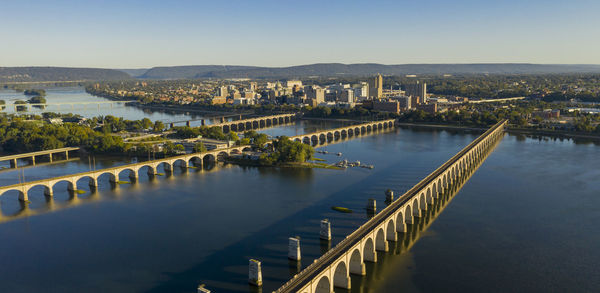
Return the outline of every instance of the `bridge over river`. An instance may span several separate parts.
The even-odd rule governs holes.
[[[159,173],[159,168],[167,172],[172,171],[176,166],[186,170],[191,167],[202,166],[206,162],[217,161],[232,155],[241,154],[245,151],[250,151],[252,146],[244,145],[198,153],[187,154],[165,158],[124,165],[115,167],[44,179],[14,184],[0,187],[0,197],[8,192],[15,191],[19,192],[19,199],[26,202],[29,198],[29,193],[36,187],[43,186],[45,196],[53,196],[54,186],[61,182],[67,182],[69,191],[77,190],[78,183],[87,181],[90,187],[97,187],[99,179],[107,177],[110,182],[118,183],[121,175],[126,173],[132,181],[137,180],[141,173],[146,172],[150,177]],[[395,120],[383,120],[355,125],[298,136],[289,138],[297,140],[302,137],[313,137],[317,140],[302,140],[306,143],[324,146],[330,143],[340,141],[344,138],[356,137],[360,135],[365,135],[380,130],[392,128]],[[286,116],[291,119],[291,115],[281,115],[256,118],[265,120],[274,119],[284,122]],[[63,149],[38,152],[43,154],[54,151],[66,151]],[[331,139],[318,140],[318,137]],[[23,154],[23,156],[31,156],[31,154]]]
[[[350,289],[350,274],[362,275],[366,274],[364,261],[377,262],[377,256],[376,251],[389,251],[389,242],[397,242],[397,232],[407,233],[407,224],[415,223],[415,218],[420,218],[429,207],[445,192],[450,190],[463,180],[467,175],[471,174],[494,148],[496,144],[504,135],[504,130],[507,120],[503,120],[489,129],[454,156],[396,200],[391,202],[388,206],[303,270],[274,292],[327,293],[333,292],[334,287]],[[249,282],[256,284],[256,266],[251,259]]]

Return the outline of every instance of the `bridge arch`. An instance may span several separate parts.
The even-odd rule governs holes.
[[[386,233],[386,240],[391,241],[397,241],[396,228],[396,226],[393,217],[387,222]]]
[[[87,179],[88,180],[87,182],[88,186],[97,186],[97,178],[95,178],[91,175],[84,175],[76,179],[75,180],[75,186],[79,186],[79,182],[83,179]]]
[[[0,198],[8,196],[11,196],[12,194],[16,194],[18,199],[22,201],[24,201],[28,200],[28,196],[26,192],[24,192],[20,189],[16,188],[11,188],[9,189],[3,190],[0,194]]]
[[[405,208],[404,214],[405,216],[405,222],[409,224],[412,224],[413,222],[413,214],[412,216],[413,211],[410,204],[408,204]]]
[[[434,196],[432,192],[432,189],[436,188],[431,186],[429,187],[428,187],[425,196],[426,194],[426,203],[431,204],[433,204],[434,200]],[[435,186],[435,183],[434,184]]]
[[[370,236],[365,240],[363,248],[363,259],[366,261],[376,262],[377,259],[374,245],[373,240]]]
[[[182,168],[186,168],[188,167],[187,162],[188,161],[183,158],[178,158],[172,162],[172,166],[178,166]]]
[[[427,200],[425,192],[421,192],[419,196],[419,205],[422,211],[427,209]]]
[[[117,176],[120,177],[124,172],[128,172],[128,176],[131,178],[137,178],[137,174],[136,170],[133,169],[128,167],[117,171]]]
[[[329,279],[327,276],[323,276],[318,282],[316,287],[315,288],[314,292],[317,293],[329,293],[333,292],[330,280]]]
[[[336,267],[333,275],[333,279],[334,287],[346,288],[350,288],[350,278],[348,269],[345,262],[344,261],[340,261],[337,265]]]
[[[356,249],[355,248],[351,254],[349,262],[350,273],[358,275],[363,275],[365,274],[365,270],[360,249]]]
[[[229,153],[225,151],[222,151],[217,154],[217,159],[218,161],[222,161],[229,156]]]
[[[395,220],[396,218],[396,231],[399,232],[405,232],[406,230],[406,224],[403,212],[401,208],[400,210],[396,215]]]
[[[199,156],[193,156],[188,159],[188,165],[191,166],[201,165],[202,163],[202,158]]]
[[[21,194],[27,193],[27,198],[29,198],[30,197],[32,192],[34,189],[43,188],[43,194],[46,195],[52,195],[53,193],[52,187],[46,184],[40,183],[41,184],[36,184],[28,187],[28,188],[24,193],[19,191],[19,195],[21,198]],[[13,189],[11,190],[15,190],[17,189]]]
[[[214,154],[210,153],[208,154],[207,154],[202,157],[203,163],[211,163],[216,162],[217,158]]]
[[[376,250],[383,251],[387,251],[387,243],[384,230],[383,228],[379,228],[376,233],[375,242],[375,246]]]
[[[76,188],[76,187],[73,181],[68,179],[60,179],[51,183],[52,186],[50,187],[52,191],[56,188],[57,185],[60,185],[65,182],[67,183],[67,190],[75,190]]]
[[[413,217],[420,217],[421,215],[420,209],[419,206],[419,199],[417,198],[415,198],[412,203],[413,207]]]

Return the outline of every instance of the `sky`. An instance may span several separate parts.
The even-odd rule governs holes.
[[[600,64],[600,0],[501,0],[395,0],[346,1],[330,0],[231,0],[196,1],[112,0],[95,1],[71,0],[0,0],[0,66],[49,66],[123,68],[147,68],[158,66],[217,64],[270,66],[286,66],[317,63],[371,63],[394,64],[421,63],[510,63],[581,64]]]

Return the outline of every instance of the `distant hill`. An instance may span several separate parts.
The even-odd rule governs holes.
[[[326,63],[285,67],[266,67],[244,66],[213,65],[154,67],[138,77],[148,79],[179,79],[212,78],[286,78],[317,76],[354,76],[371,75],[379,73],[386,75],[424,74],[536,74],[559,73],[600,73],[600,65],[565,65],[512,63],[484,64],[405,64],[401,65],[365,64],[353,64]]]
[[[124,72],[133,77],[138,77],[146,73],[149,69],[147,68],[143,69],[114,69],[118,71]]]
[[[107,80],[118,80],[131,79],[130,75],[124,72],[110,69],[86,68],[45,67],[0,67],[0,83],[13,82],[32,82],[55,81],[84,81]]]

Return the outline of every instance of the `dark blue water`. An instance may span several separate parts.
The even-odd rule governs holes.
[[[301,237],[303,259],[300,266],[306,266],[328,248],[318,240],[319,221],[326,217],[332,222],[333,246],[368,218],[364,208],[368,197],[378,198],[378,206],[383,207],[384,192],[388,187],[401,194],[475,138],[477,133],[398,129],[388,133],[363,137],[324,147],[331,152],[342,152],[343,156],[317,155],[331,163],[344,158],[374,165],[374,170],[358,168],[345,170],[260,168],[219,165],[203,170],[176,171],[173,176],[157,176],[153,181],[141,174],[139,183],[118,185],[115,190],[106,180],[101,180],[98,192],[74,195],[55,189],[55,199],[48,202],[41,191],[30,196],[31,204],[24,208],[18,204],[14,193],[0,199],[0,208],[5,214],[0,220],[0,292],[7,292],[107,292],[192,292],[201,282],[214,292],[248,292],[247,265],[249,257],[263,262],[264,293],[277,288],[300,268],[287,260],[287,237],[297,235]],[[600,186],[591,180],[598,177],[598,147],[557,141],[544,142],[507,136],[494,152],[408,251],[381,256],[379,263],[368,266],[369,275],[353,287],[355,292],[442,291],[566,291],[592,291],[597,288],[599,255],[594,248],[600,245],[596,230],[599,220]],[[352,214],[336,213],[329,208],[334,205],[354,209]]]

